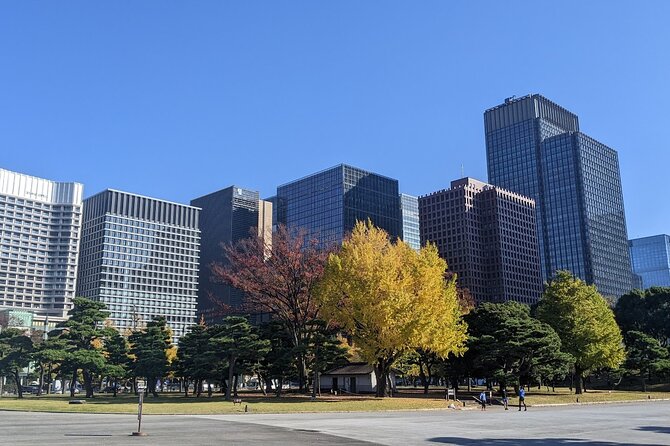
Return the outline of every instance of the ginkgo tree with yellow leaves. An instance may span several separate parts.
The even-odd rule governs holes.
[[[465,351],[466,325],[461,319],[455,277],[445,275],[447,264],[439,256],[436,248],[430,244],[417,252],[401,241],[391,242],[386,232],[373,226],[369,221],[357,224],[338,252],[330,254],[324,275],[317,289],[317,298],[321,305],[322,316],[339,325],[352,339],[361,357],[374,367],[377,383],[377,396],[386,396],[388,375],[395,361],[408,351],[420,348],[444,357],[450,354],[461,354]]]

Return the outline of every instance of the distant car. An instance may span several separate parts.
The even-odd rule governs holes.
[[[30,394],[34,394],[38,393],[39,387],[38,385],[29,385],[27,386],[22,386],[22,392],[25,393]]]

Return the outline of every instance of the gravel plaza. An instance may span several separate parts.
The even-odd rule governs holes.
[[[666,446],[670,444],[670,401],[529,408],[528,412],[518,412],[517,408],[507,411],[495,406],[484,412],[469,410],[439,410],[365,413],[324,413],[173,416],[157,415],[143,417],[143,430],[148,437],[131,437],[130,433],[137,429],[136,417],[132,415],[72,414],[1,411],[0,416],[0,445],[31,445],[38,444],[61,445],[172,445],[257,444],[358,445],[372,444],[393,445],[462,445],[508,446],[517,445],[533,446],[592,445],[603,446],[636,445]]]

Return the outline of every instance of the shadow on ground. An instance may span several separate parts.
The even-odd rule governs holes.
[[[642,426],[637,428],[637,430],[651,432],[670,434],[670,427],[664,426]]]
[[[604,446],[618,446],[629,445],[632,443],[626,442],[622,443],[618,442],[585,440],[566,438],[537,438],[533,439],[515,438],[493,439],[493,438],[474,439],[458,437],[436,437],[426,440],[430,442],[462,446],[514,446],[518,445],[525,446],[576,446],[581,445]],[[644,443],[648,446],[665,446],[662,444],[658,444]]]

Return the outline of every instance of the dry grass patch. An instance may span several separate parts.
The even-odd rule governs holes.
[[[253,413],[339,412],[358,411],[416,410],[425,409],[442,409],[447,407],[445,400],[440,398],[401,397],[380,399],[372,396],[323,396],[312,402],[308,396],[294,395],[278,398],[268,398],[257,395],[242,395],[242,404],[237,406],[217,395],[211,398],[204,397],[198,398],[169,395],[156,398],[146,396],[143,410],[145,414],[222,414],[243,413],[246,408]],[[86,403],[81,405],[69,405],[69,397],[59,395],[37,397],[28,395],[22,399],[4,397],[0,399],[0,410],[13,410],[86,413],[135,413],[137,409],[137,397],[130,395],[121,395],[116,398],[109,396],[97,396],[92,399],[86,399]]]

